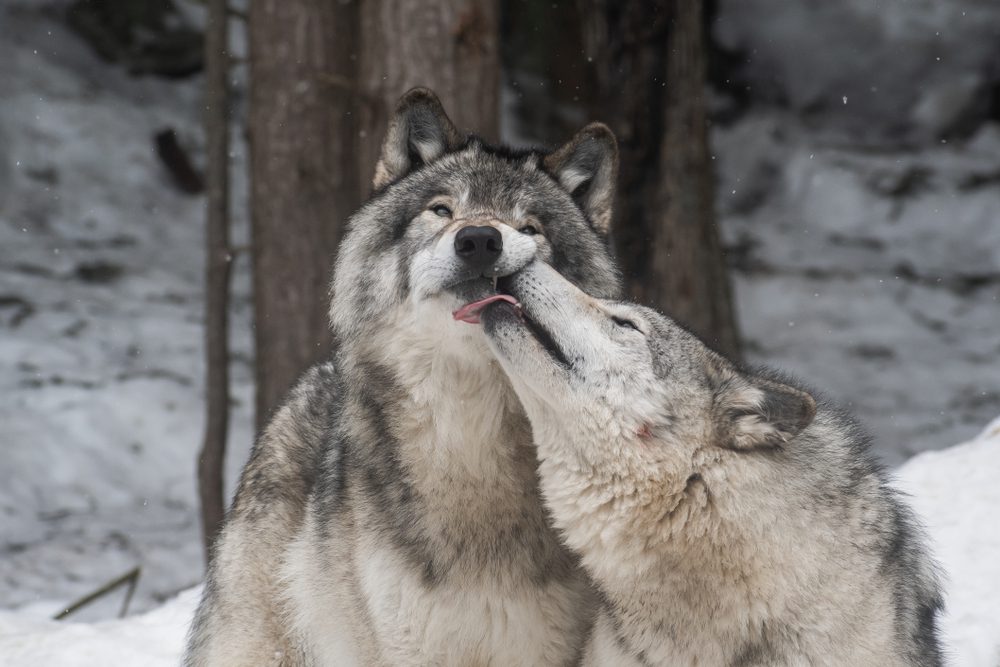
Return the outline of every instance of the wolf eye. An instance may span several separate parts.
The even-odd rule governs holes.
[[[539,229],[535,226],[531,224],[528,224],[520,228],[520,232],[526,235],[535,235],[540,233]]]
[[[431,207],[430,210],[437,215],[441,217],[452,217],[452,213],[451,209],[446,206],[442,204],[436,204]]]
[[[641,333],[641,330],[636,323],[630,320],[622,318],[616,317],[612,317],[613,322],[618,326],[625,328],[629,328]]]

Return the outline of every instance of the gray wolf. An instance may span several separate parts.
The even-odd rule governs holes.
[[[614,136],[602,124],[589,125],[554,153],[507,150],[458,133],[430,90],[415,89],[402,98],[388,129],[374,180],[375,193],[351,219],[336,261],[330,312],[336,352],[333,359],[308,370],[256,443],[217,544],[204,595],[190,634],[187,665],[569,665],[577,661],[595,609],[592,591],[575,558],[558,540],[539,497],[530,426],[480,327],[468,326],[477,314],[461,306],[495,296],[495,283],[538,258],[550,263],[583,291],[606,298],[620,291],[620,278],[607,248],[617,162]]]
[[[849,420],[785,377],[736,367],[671,320],[645,307],[588,296],[546,265],[537,262],[500,285],[511,298],[484,307],[482,324],[530,419],[538,452],[542,493],[558,530],[594,581],[601,601],[599,615],[587,645],[584,665],[941,665],[934,620],[941,601],[935,570],[910,513],[865,451],[866,442]]]

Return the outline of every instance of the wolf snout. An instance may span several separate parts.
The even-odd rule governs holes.
[[[500,258],[503,248],[503,239],[500,231],[493,226],[467,226],[458,231],[455,237],[454,246],[456,255],[478,275],[488,273]]]

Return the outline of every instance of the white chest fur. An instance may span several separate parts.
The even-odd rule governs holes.
[[[383,659],[388,664],[401,666],[416,665],[467,666],[490,665],[517,666],[567,664],[577,652],[580,597],[569,582],[532,586],[515,586],[481,580],[466,586],[456,582],[429,587],[411,565],[403,562],[391,548],[375,548],[360,564],[360,583]]]

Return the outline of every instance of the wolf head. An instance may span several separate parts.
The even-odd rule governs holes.
[[[448,118],[434,94],[425,89],[414,89],[402,97],[390,122],[374,178],[375,193],[351,219],[338,256],[332,290],[331,322],[340,344],[380,344],[388,334],[431,348],[459,347],[477,337],[483,350],[486,344],[478,328],[454,320],[453,313],[463,305],[495,295],[495,280],[517,272],[537,257],[546,260],[583,291],[604,297],[618,293],[620,280],[607,246],[617,164],[617,147],[611,131],[599,123],[585,127],[569,143],[552,153],[493,148],[475,137],[462,137]]]
[[[492,304],[483,311],[482,320],[492,347],[512,382],[535,428],[537,438],[553,438],[587,447],[608,447],[626,455],[685,458],[720,448],[745,451],[774,448],[795,437],[812,421],[817,406],[809,394],[781,382],[742,371],[670,319],[650,309],[626,302],[598,299],[584,293],[539,261],[503,283],[502,288],[520,303],[516,306],[506,302]]]

